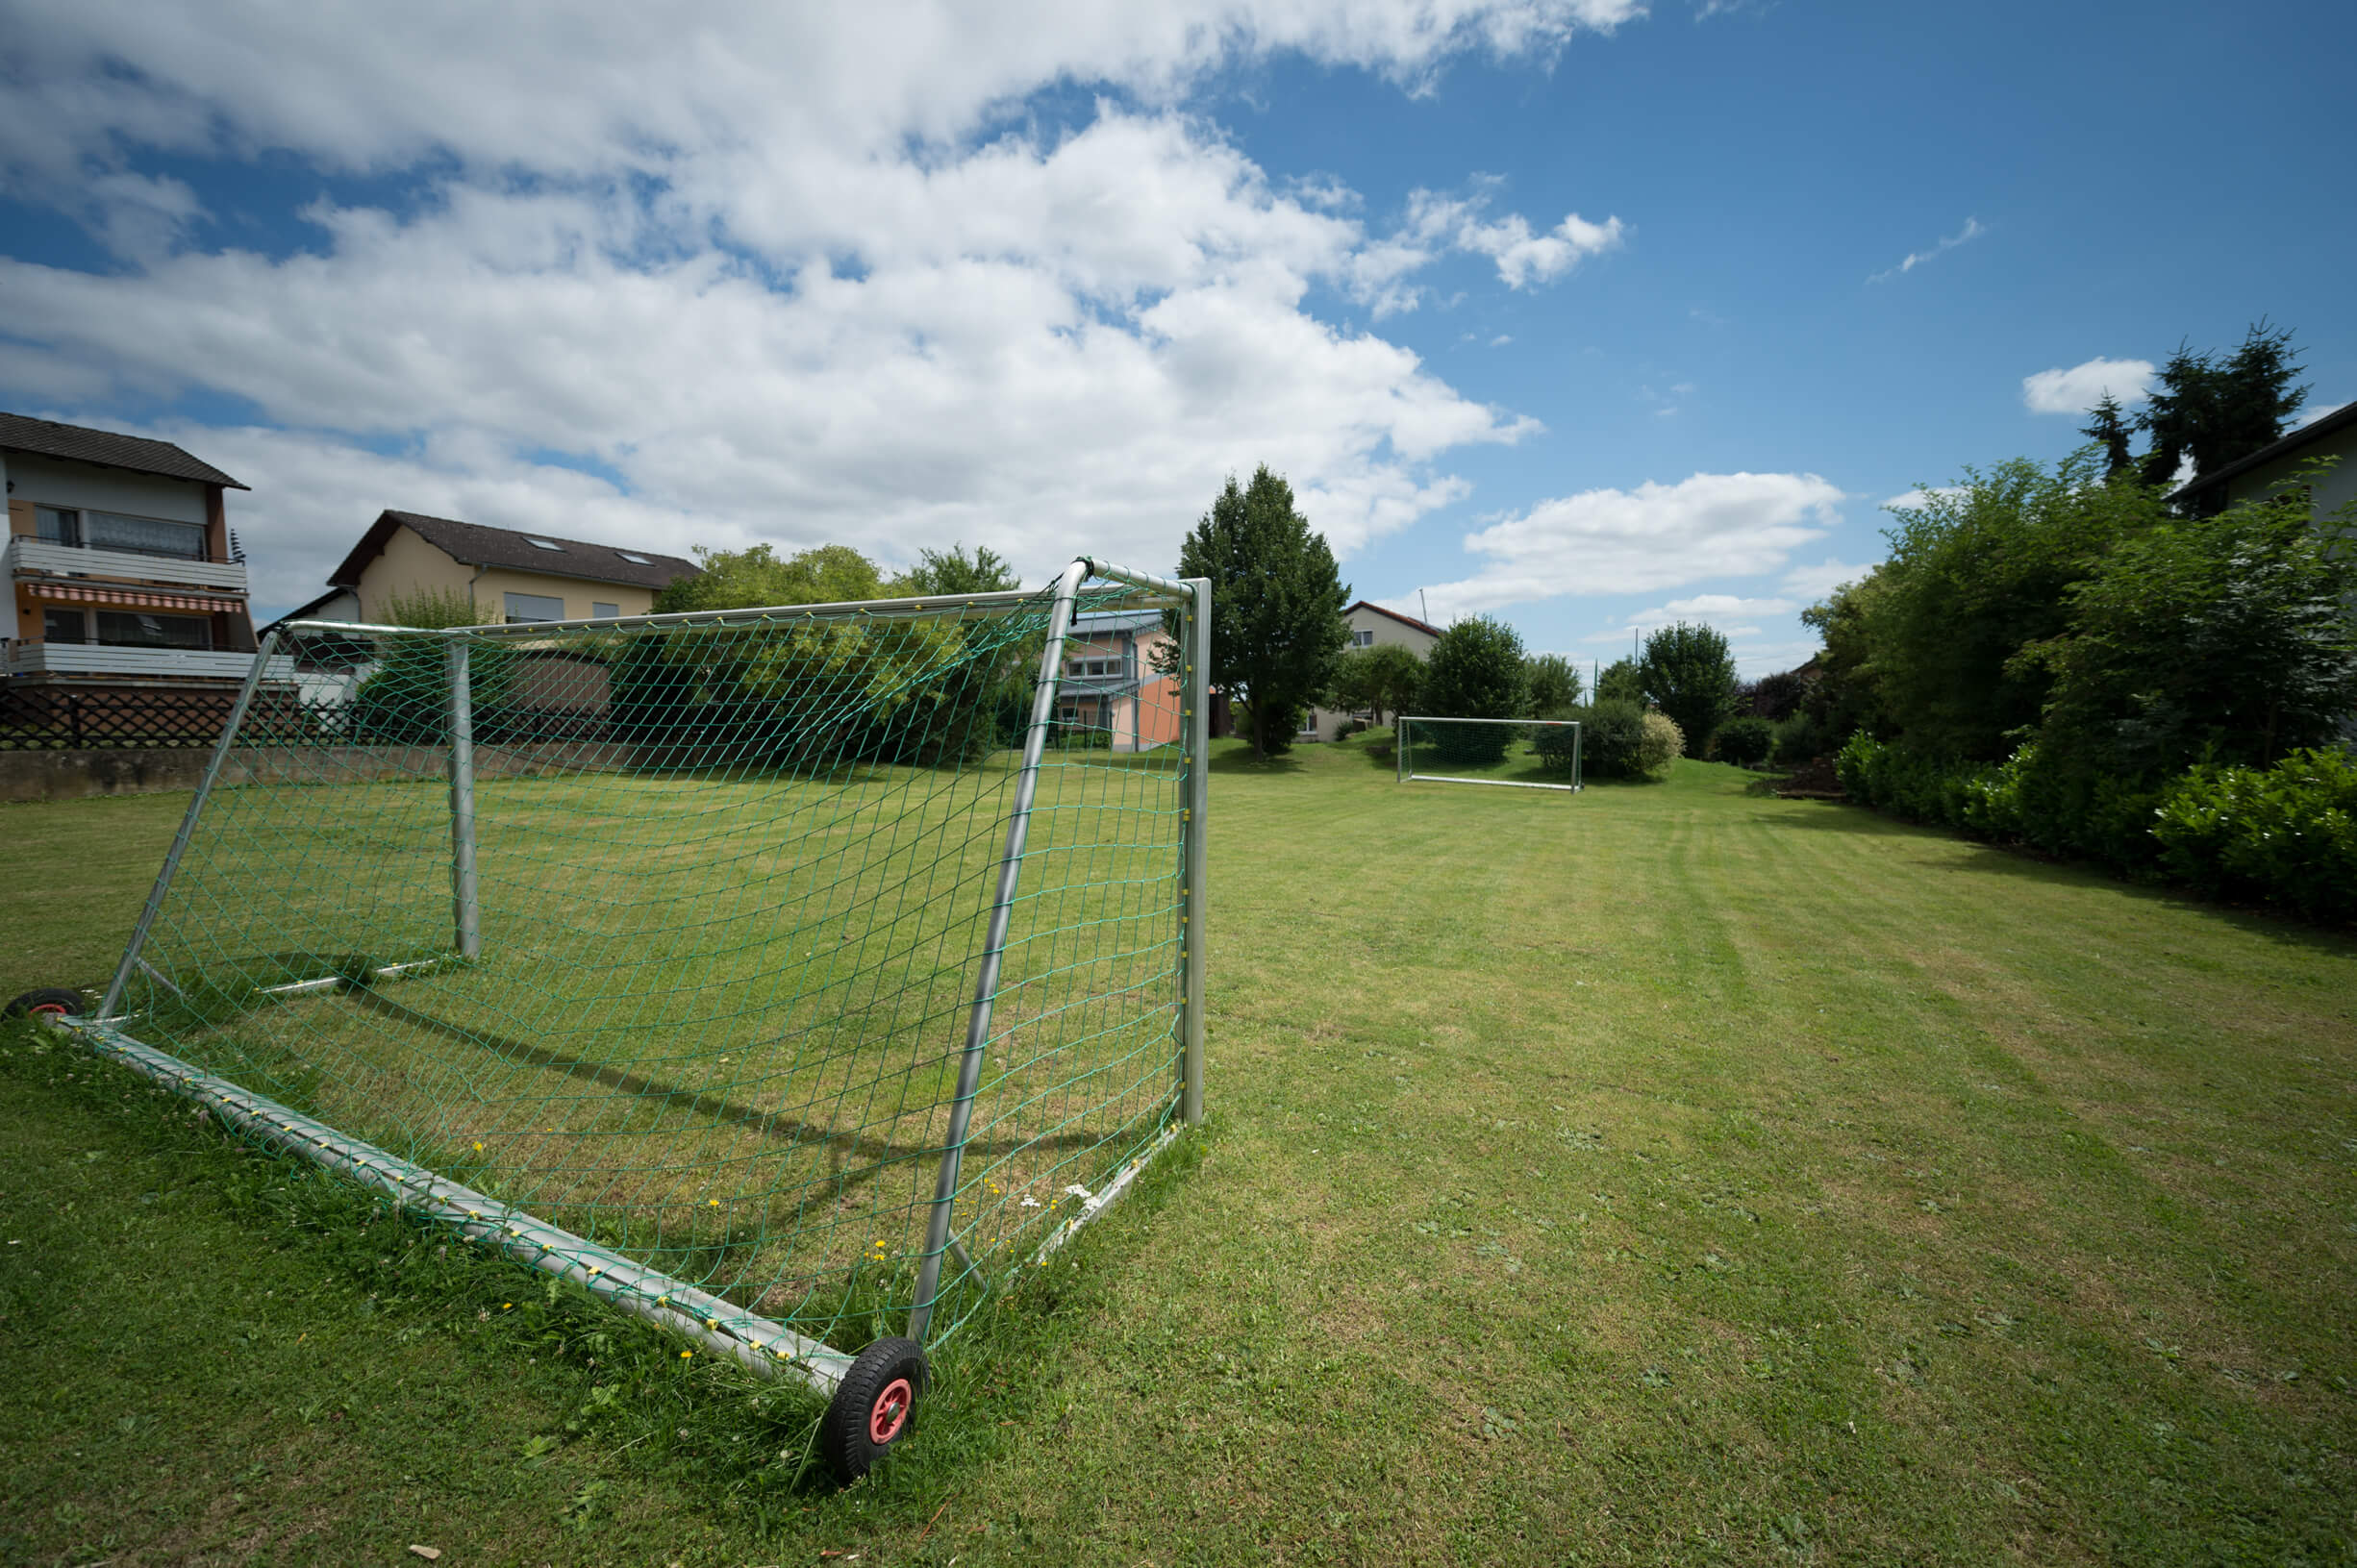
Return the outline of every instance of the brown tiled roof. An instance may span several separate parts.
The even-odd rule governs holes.
[[[8,450],[243,489],[250,488],[225,473],[202,461],[172,443],[49,421],[0,411],[0,450]]]
[[[388,509],[381,515],[327,581],[337,587],[357,586],[362,573],[397,529],[405,526],[456,560],[468,565],[504,567],[556,577],[624,584],[659,590],[679,578],[701,570],[692,561],[648,551],[566,539],[548,534],[520,532]],[[559,547],[552,550],[532,543],[535,538]]]
[[[1442,629],[1433,626],[1424,621],[1392,610],[1370,601],[1361,600],[1345,608],[1344,615],[1361,609],[1368,610],[1414,629],[1436,637],[1442,635]]]

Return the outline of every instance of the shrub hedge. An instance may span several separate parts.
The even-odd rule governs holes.
[[[1932,759],[1858,733],[1842,748],[1836,765],[1843,786],[1854,800],[1908,819],[1945,826],[1975,837],[2023,843],[2044,851],[2091,859],[2134,877],[2175,882],[2214,895],[2272,903],[2313,920],[2357,922],[2357,761],[2343,750],[2312,749],[2291,753],[2272,767],[2198,765],[2156,789],[2061,764],[2026,744],[2000,765]]]

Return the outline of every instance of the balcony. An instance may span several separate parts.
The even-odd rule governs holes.
[[[11,677],[41,675],[85,678],[188,679],[241,681],[249,674],[255,655],[246,653],[40,642],[17,642],[9,646],[5,671]],[[271,658],[265,679],[292,683],[296,679],[295,660],[288,656]]]
[[[217,562],[128,551],[88,548],[54,543],[27,536],[13,536],[0,560],[12,580],[26,577],[84,577],[245,594],[248,585],[247,569],[243,562]]]

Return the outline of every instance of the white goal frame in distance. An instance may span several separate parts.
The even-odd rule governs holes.
[[[1402,715],[1397,719],[1394,734],[1395,771],[1397,782],[1436,782],[1538,789],[1568,793],[1579,793],[1583,786],[1581,756],[1581,721],[1530,719],[1460,718]],[[1571,783],[1566,784],[1417,773],[1409,772],[1407,759],[1412,725],[1496,725],[1527,729],[1567,728],[1573,732]]]

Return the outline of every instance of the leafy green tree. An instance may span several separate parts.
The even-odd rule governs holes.
[[[1870,689],[1870,712],[1861,718],[1926,755],[1993,761],[2002,759],[2038,721],[2049,687],[2044,667],[2013,661],[2020,647],[2062,635],[2069,621],[2069,589],[2088,577],[2115,541],[2168,515],[2157,492],[2136,483],[2103,483],[2092,452],[2080,452],[2048,470],[2027,460],[2011,460],[1984,473],[1967,468],[1963,486],[1927,493],[1921,507],[1895,510],[1889,560],[1838,602],[1843,641],[1838,649],[1833,637],[1834,604],[1805,618],[1827,634],[1828,667],[1844,680]]]
[[[840,757],[921,763],[972,759],[1006,740],[1000,710],[1023,662],[1017,649],[977,659],[965,629],[950,621],[841,622],[785,626],[764,638],[748,638],[724,629],[685,627],[632,640],[615,661],[612,680],[614,733],[663,766],[701,766],[721,759],[802,766]],[[850,546],[824,545],[782,559],[765,543],[740,551],[697,551],[702,572],[674,582],[655,598],[658,612],[717,610],[876,599],[908,589],[910,578],[889,585],[874,563]],[[1006,565],[985,549],[971,558],[956,548],[946,556],[929,552],[911,578],[941,584],[1003,579]],[[974,591],[947,585],[924,591]]]
[[[2197,474],[2211,472],[2276,440],[2307,399],[2308,387],[2293,386],[2301,366],[2288,330],[2270,330],[2264,320],[2249,327],[2243,344],[2223,361],[2212,352],[2194,353],[2183,344],[2162,369],[2138,424],[2151,436],[2152,446],[2141,464],[2143,482],[2157,488],[2171,487],[2183,460],[2190,458]]]
[[[1637,661],[1631,659],[1622,659],[1604,668],[1596,680],[1596,696],[1598,700],[1633,704],[1642,708],[1645,700],[1642,679]]]
[[[1541,717],[1557,717],[1581,702],[1584,684],[1577,669],[1562,656],[1549,654],[1533,657],[1526,660],[1526,674],[1531,714]]]
[[[849,546],[822,545],[781,560],[767,543],[738,551],[694,550],[702,570],[676,580],[655,595],[653,610],[659,613],[858,601],[888,596],[885,582],[874,562]]]
[[[2328,743],[2357,705],[2357,553],[2334,547],[2332,529],[2357,526],[2357,502],[2322,528],[2312,518],[2306,488],[2327,465],[2316,464],[2285,494],[2197,519],[2169,519],[2117,543],[2087,579],[2069,590],[2069,630],[2022,650],[2015,662],[2051,674],[2053,685],[2039,733],[2039,755],[2050,766],[2068,759],[2109,777],[2154,780],[2198,761],[2265,766],[2294,749]]]
[[[1521,718],[1528,715],[1529,692],[1524,648],[1517,633],[1503,621],[1485,615],[1456,622],[1443,633],[1428,655],[1418,705],[1434,716],[1500,719]],[[1484,766],[1502,759],[1520,730],[1488,726],[1440,726],[1436,743],[1452,761]]]
[[[985,545],[968,553],[961,542],[945,552],[920,549],[918,564],[890,585],[895,592],[911,597],[929,597],[1002,591],[1020,587],[1020,579],[1008,561]]]
[[[1647,698],[1680,728],[1686,754],[1703,756],[1719,726],[1734,712],[1735,664],[1724,636],[1712,627],[1680,622],[1647,635],[1638,672]]]
[[[1335,666],[1349,639],[1341,610],[1350,598],[1326,541],[1296,509],[1290,485],[1263,464],[1244,487],[1232,477],[1182,544],[1178,576],[1211,579],[1213,598],[1209,683],[1242,707],[1257,756],[1264,758],[1288,751],[1310,706],[1331,686]],[[1174,611],[1168,621],[1174,637],[1180,629]]]
[[[1386,712],[1396,713],[1414,702],[1422,678],[1423,664],[1408,647],[1397,644],[1379,644],[1369,648],[1346,650],[1338,660],[1325,705],[1350,711],[1370,710],[1376,725],[1384,724]]]

